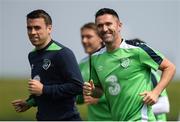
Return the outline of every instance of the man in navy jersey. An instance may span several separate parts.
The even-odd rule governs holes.
[[[27,32],[30,40],[32,44],[36,48],[31,52],[30,52],[28,56],[31,67],[31,78],[28,83],[28,89],[31,95],[28,100],[13,100],[12,104],[17,112],[22,112],[27,110],[31,107],[30,104],[36,105],[38,109],[36,116],[37,120],[67,120],[71,121],[75,120],[79,121],[81,119],[77,110],[75,106],[75,99],[77,94],[82,94],[82,77],[76,60],[74,55],[72,51],[66,47],[55,41],[51,39],[52,26],[52,22],[51,18],[48,13],[43,10],[34,10],[27,15]]]

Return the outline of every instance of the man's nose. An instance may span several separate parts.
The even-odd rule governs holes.
[[[87,43],[87,38],[84,37],[82,40],[83,43]]]
[[[109,29],[108,28],[105,24],[102,29],[103,29],[104,33],[105,32]]]
[[[36,30],[34,28],[31,30],[31,34],[36,34]]]
[[[32,32],[32,34],[36,34],[36,31],[33,27]]]

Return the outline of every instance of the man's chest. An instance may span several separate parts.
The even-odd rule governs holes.
[[[116,76],[118,81],[123,80],[129,79],[130,78],[135,76],[133,75],[137,73],[142,70],[143,70],[143,67],[139,59],[138,55],[129,53],[130,54],[122,55],[105,55],[100,57],[96,59],[95,64],[95,66],[94,66],[98,76],[99,80],[104,82],[107,79],[112,76]]]
[[[54,72],[55,68],[55,59],[53,54],[43,54],[39,55],[32,55],[30,59],[31,71],[32,75],[40,74],[44,74],[44,75]]]

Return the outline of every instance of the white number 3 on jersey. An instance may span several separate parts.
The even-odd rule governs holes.
[[[120,90],[120,85],[118,83],[118,78],[114,75],[109,75],[111,76],[107,77],[106,82],[110,83],[109,84],[109,88],[108,86],[109,95],[110,94],[114,96],[118,94],[119,94]]]

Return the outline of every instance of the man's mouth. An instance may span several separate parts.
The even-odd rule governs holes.
[[[110,37],[112,35],[109,33],[105,34],[103,34],[103,37],[106,38]]]

